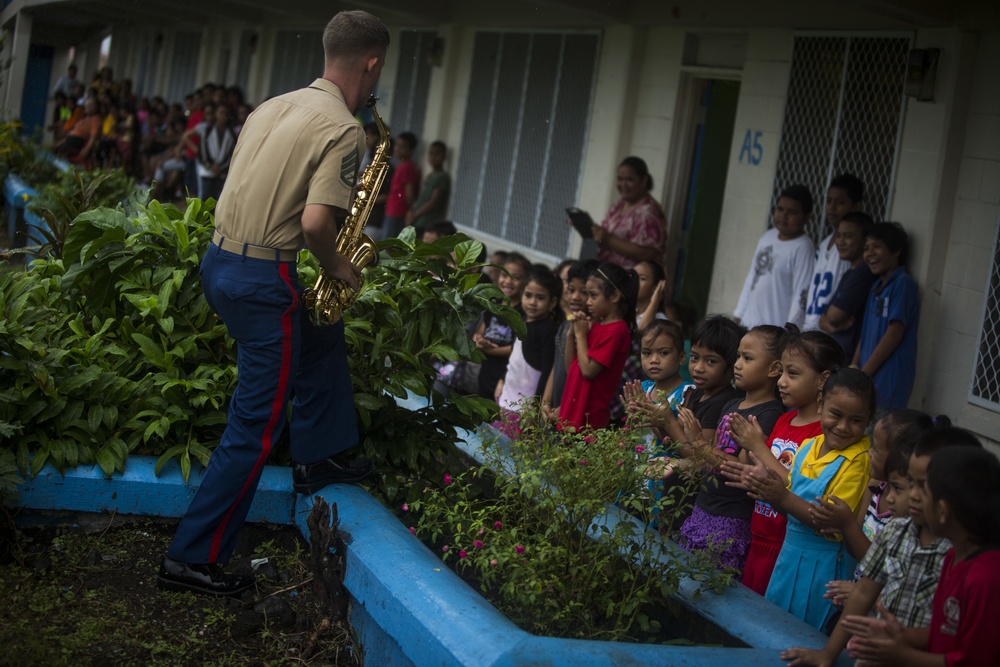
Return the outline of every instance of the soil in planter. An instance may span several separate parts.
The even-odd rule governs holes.
[[[34,513],[20,517],[18,530],[7,520],[0,536],[0,595],[4,603],[0,612],[0,665],[180,665],[360,665],[362,658],[347,620],[334,620],[320,604],[311,581],[308,546],[294,526],[246,525],[229,570],[249,572],[253,559],[269,559],[257,568],[257,587],[240,599],[219,599],[187,593],[166,593],[156,589],[155,573],[177,525],[175,521],[101,515],[46,516]]]

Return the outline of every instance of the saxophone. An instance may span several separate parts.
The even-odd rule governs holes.
[[[373,208],[376,197],[389,169],[390,135],[375,107],[377,97],[371,96],[367,103],[377,127],[380,139],[371,163],[367,166],[359,181],[351,211],[339,231],[336,241],[336,252],[347,257],[360,269],[378,264],[378,250],[375,242],[362,232]],[[312,323],[318,327],[328,326],[341,320],[342,313],[353,304],[358,294],[344,281],[330,277],[321,267],[316,283],[311,289],[304,290],[303,296],[304,304],[308,308]],[[358,283],[363,285],[363,275]]]

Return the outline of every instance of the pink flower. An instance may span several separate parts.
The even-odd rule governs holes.
[[[623,466],[623,460],[619,460],[617,463],[618,468],[619,467]]]
[[[445,485],[450,485],[452,482],[452,477],[448,474],[444,474],[443,479]]]
[[[442,548],[442,552],[448,552],[449,548],[449,546],[448,545],[444,545]]]
[[[588,465],[586,459],[584,459],[579,462],[579,465],[584,466]]]
[[[410,527],[409,530],[410,533],[415,535],[416,530],[415,527]]]
[[[489,564],[491,565],[489,566],[496,566],[498,565],[498,561],[496,559],[492,559]]]
[[[478,540],[474,540],[473,544],[474,548],[479,549],[481,549],[484,545],[483,541]]]
[[[496,521],[494,524],[494,528],[497,530],[501,530],[503,528],[503,524],[499,521]]]
[[[403,512],[407,512],[409,511],[409,507],[407,503],[404,502],[401,507],[401,508]]]
[[[464,550],[460,550],[459,553],[459,558],[461,559],[465,559],[467,556],[467,552]]]
[[[525,548],[521,545],[516,545],[515,548],[515,553],[519,555],[523,554],[525,552]]]
[[[594,442],[594,438],[591,437],[591,436],[587,436],[583,439],[586,444],[590,444]]]
[[[645,451],[645,447],[643,445],[639,445],[635,447],[635,451],[638,453],[642,453]]]
[[[484,529],[480,528],[477,534],[481,536],[482,535],[484,534]]]

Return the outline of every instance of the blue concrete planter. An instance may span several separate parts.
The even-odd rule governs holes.
[[[443,564],[383,506],[360,487],[330,485],[316,494],[337,505],[347,549],[345,584],[352,597],[351,614],[369,665],[642,665],[659,664],[733,667],[777,664],[777,651],[792,646],[821,647],[826,637],[740,586],[729,587],[722,595],[707,593],[694,600],[695,582],[684,585],[677,599],[696,612],[754,648],[709,648],[642,645],[536,637],[518,628]],[[190,483],[184,484],[177,464],[168,464],[157,478],[153,473],[155,458],[135,456],[128,461],[127,472],[107,478],[98,467],[73,469],[64,476],[50,466],[21,487],[18,505],[25,508],[181,517],[199,484],[200,470],[193,471]],[[248,519],[297,526],[307,535],[306,521],[313,499],[293,494],[289,468],[266,467]],[[465,445],[474,449],[476,440],[470,436]]]

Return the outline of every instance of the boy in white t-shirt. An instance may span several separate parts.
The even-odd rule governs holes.
[[[782,326],[788,321],[800,327],[804,322],[807,293],[815,262],[815,249],[812,241],[804,232],[805,225],[812,211],[813,200],[808,188],[802,185],[791,185],[780,193],[772,215],[773,227],[765,232],[759,241],[737,306],[733,314],[747,328],[763,324]]]
[[[831,232],[819,245],[813,274],[806,300],[805,329],[818,329],[820,319],[833,297],[844,274],[850,267],[850,263],[840,259],[838,250],[835,243],[835,236],[841,219],[850,212],[863,210],[864,184],[859,178],[849,173],[843,173],[832,180],[828,189],[825,206],[826,220]]]

